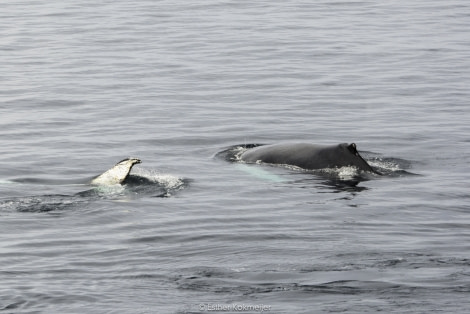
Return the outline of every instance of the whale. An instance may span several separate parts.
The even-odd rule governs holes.
[[[16,178],[4,182],[11,184],[18,183],[23,185],[39,185],[41,190],[46,186],[53,190],[54,186],[59,186],[61,191],[67,191],[71,190],[73,194],[59,194],[53,193],[5,198],[0,198],[0,213],[4,210],[13,210],[23,212],[45,212],[69,209],[86,206],[91,202],[104,199],[115,200],[127,200],[143,196],[160,197],[164,198],[169,197],[181,190],[185,189],[190,183],[190,179],[177,177],[169,174],[162,174],[140,168],[136,173],[131,171],[136,164],[143,163],[139,158],[129,157],[120,161],[110,168],[100,174],[85,178],[68,178],[63,176],[59,179],[43,178]],[[33,191],[37,188],[31,186]]]
[[[129,157],[124,159],[120,161],[111,168],[91,180],[90,185],[113,185],[122,184],[128,178],[133,166],[136,164],[140,164],[141,160],[133,157]]]
[[[358,152],[355,143],[344,143],[333,145],[321,145],[309,143],[280,143],[278,144],[273,144],[257,146],[249,149],[242,153],[239,158],[246,163],[260,163],[295,166],[307,170],[314,170],[332,168],[351,167],[355,167],[361,171],[369,172],[380,175],[381,173],[371,167]]]

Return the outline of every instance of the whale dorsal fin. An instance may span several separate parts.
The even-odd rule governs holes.
[[[352,143],[347,147],[349,151],[353,154],[357,156],[359,156],[359,154],[357,150],[357,147],[355,143]]]
[[[133,158],[129,157],[119,162],[114,166],[105,172],[95,178],[91,182],[91,184],[98,185],[110,185],[121,184],[128,176],[133,166],[137,164],[141,163],[141,160],[137,158]]]

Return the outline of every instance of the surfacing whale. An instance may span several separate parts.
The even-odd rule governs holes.
[[[256,163],[261,162],[271,164],[277,164],[297,166],[304,169],[311,170],[331,168],[338,168],[352,166],[364,171],[381,174],[372,168],[360,155],[354,143],[350,144],[344,143],[336,145],[319,145],[307,143],[283,143],[279,144],[265,145],[255,147],[247,150],[239,158],[247,163]]]
[[[140,159],[136,158],[129,157],[129,158],[124,159],[119,162],[114,166],[105,172],[91,180],[90,184],[95,185],[109,185],[122,184],[128,177],[133,166],[136,164],[142,163]]]
[[[135,173],[131,173],[131,170],[135,164],[141,163],[141,160],[137,158],[126,158],[115,165],[100,175],[92,177],[80,179],[56,179],[24,178],[15,179],[5,182],[12,183],[16,182],[22,184],[37,184],[41,186],[50,186],[52,191],[54,186],[61,186],[61,190],[66,191],[68,186],[73,192],[73,194],[52,194],[24,196],[8,198],[0,198],[0,215],[3,210],[12,210],[24,212],[45,212],[69,209],[86,206],[92,201],[106,199],[132,199],[143,196],[158,197],[170,197],[187,186],[191,180],[177,177],[169,174],[161,174],[150,170],[140,169]],[[88,185],[88,189],[77,192],[74,190]]]

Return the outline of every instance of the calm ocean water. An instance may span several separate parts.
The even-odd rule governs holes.
[[[467,1],[394,1],[382,3],[371,1],[202,1],[189,5],[187,1],[3,1],[0,16],[0,265],[0,313],[311,313],[340,312],[429,313],[468,313],[470,309],[470,199],[468,174],[470,170],[470,6]],[[237,145],[294,141],[328,144],[354,142],[372,164],[389,170],[387,174],[350,185],[293,169],[228,162],[219,153]],[[96,190],[84,183],[129,155],[143,160],[132,172],[154,183]]]

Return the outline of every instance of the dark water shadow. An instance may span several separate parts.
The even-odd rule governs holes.
[[[192,274],[183,274],[175,276],[173,279],[179,290],[188,290],[194,292],[204,292],[213,294],[230,295],[234,297],[255,297],[261,295],[281,293],[322,293],[334,295],[351,295],[364,294],[368,295],[375,292],[384,293],[391,290],[410,289],[406,284],[399,284],[377,280],[377,278],[367,278],[366,274],[362,280],[356,279],[341,279],[339,278],[360,277],[361,272],[357,271],[343,270],[330,270],[318,271],[313,275],[297,272],[282,272],[272,271],[250,272],[235,272],[219,268],[211,269],[206,269],[197,270]]]
[[[385,252],[381,251],[357,251],[359,252],[334,253],[326,258],[322,262],[299,264],[294,264],[284,269],[268,268],[264,266],[259,269],[242,270],[225,267],[194,267],[179,269],[176,275],[168,279],[175,283],[178,289],[206,293],[213,295],[228,295],[229,299],[250,297],[255,298],[270,295],[299,293],[303,296],[320,294],[339,295],[364,295],[368,297],[375,295],[381,296],[386,295],[396,296],[434,292],[437,296],[442,293],[468,293],[469,287],[465,279],[457,280],[451,276],[445,276],[437,279],[430,275],[419,280],[404,276],[396,277],[396,273],[412,273],[419,269],[429,270],[442,269],[461,269],[470,265],[469,259],[462,257],[437,256],[431,253],[421,253],[398,251]],[[387,271],[394,275],[387,276]]]

